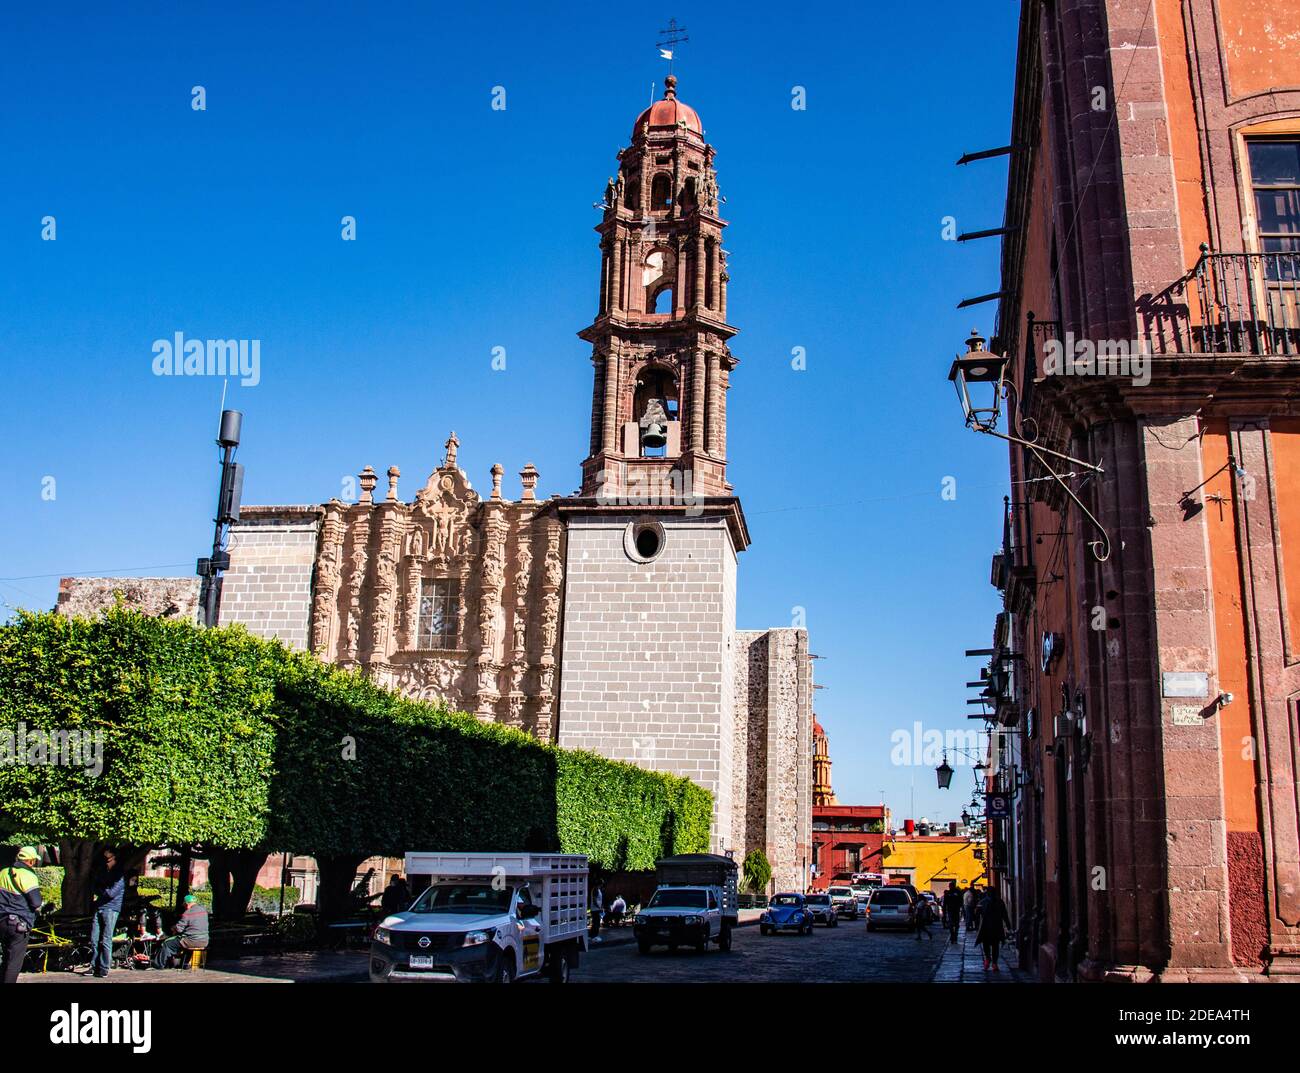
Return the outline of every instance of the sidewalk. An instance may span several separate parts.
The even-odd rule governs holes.
[[[1008,959],[1008,952],[1014,952],[1015,948],[1013,944],[1003,944],[999,955],[998,972],[986,971],[983,967],[983,952],[975,940],[975,932],[968,930],[962,930],[956,944],[947,943],[948,935],[947,930],[939,930],[936,939],[941,936],[945,942],[945,951],[930,982],[937,983],[1025,983],[1033,981],[1029,975],[1014,967]]]

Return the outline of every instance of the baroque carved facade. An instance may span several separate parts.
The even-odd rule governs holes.
[[[523,495],[516,503],[501,497],[502,467],[494,465],[492,494],[483,500],[457,464],[458,441],[453,432],[443,461],[409,503],[399,498],[397,467],[388,470],[388,493],[381,502],[374,497],[378,477],[369,466],[359,475],[360,497],[354,504],[334,500],[309,510],[319,519],[319,539],[312,589],[310,647],[315,654],[346,667],[360,668],[376,681],[417,699],[442,701],[487,720],[519,727],[548,740],[554,732],[565,531],[552,505],[534,498],[538,473],[531,464],[522,471]],[[291,520],[283,509],[250,507],[244,511],[244,524],[254,528]]]

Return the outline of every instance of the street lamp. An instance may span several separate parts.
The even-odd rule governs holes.
[[[942,762],[940,766],[936,768],[936,774],[938,782],[938,788],[943,791],[950,787],[953,775],[953,769],[948,763],[945,749],[943,756]]]
[[[1098,475],[1103,472],[1101,466],[1039,444],[1036,426],[1029,438],[1018,434],[1021,423],[1016,419],[1015,384],[1006,378],[1010,363],[1005,355],[998,355],[986,350],[984,338],[975,329],[967,340],[967,351],[953,359],[948,378],[954,384],[968,428],[1027,448],[1101,536],[1100,540],[1089,541],[1089,545],[1097,561],[1107,561],[1111,552],[1110,539],[1104,528],[1061,475],[1054,470],[1045,456],[1051,456]],[[1011,415],[1008,434],[997,430],[1003,397],[1008,399]],[[971,385],[984,385],[976,394],[981,397],[972,400]],[[991,392],[991,397],[985,398],[985,392]]]
[[[996,430],[1004,388],[1003,382],[1007,363],[1006,358],[985,349],[985,339],[974,328],[967,342],[967,352],[955,358],[950,368],[949,379],[954,385],[963,410],[967,427],[984,432]],[[991,399],[987,400],[987,405],[979,406],[971,397],[971,385],[991,385]],[[990,388],[982,388],[977,394],[982,395]]]

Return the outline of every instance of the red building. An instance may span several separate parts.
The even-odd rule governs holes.
[[[813,860],[816,870],[812,887],[822,891],[834,881],[847,880],[853,872],[882,872],[885,813],[884,805],[813,805]]]
[[[986,689],[1000,762],[990,789],[990,867],[1016,918],[1020,955],[1044,980],[1209,981],[1300,977],[1300,720],[1300,300],[1300,0],[1027,0],[1022,6],[1011,130],[1004,149],[1010,161],[1003,238],[993,371],[978,335],[950,375],[966,370],[989,391],[964,406],[968,427],[1012,437],[1009,499],[992,578],[1003,594]]]

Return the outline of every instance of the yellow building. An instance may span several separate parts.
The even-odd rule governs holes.
[[[931,890],[939,896],[955,882],[965,887],[974,882],[986,885],[985,864],[985,843],[958,836],[909,836],[900,832],[885,839],[882,849],[883,864],[881,870],[887,883],[911,883],[918,891]]]

